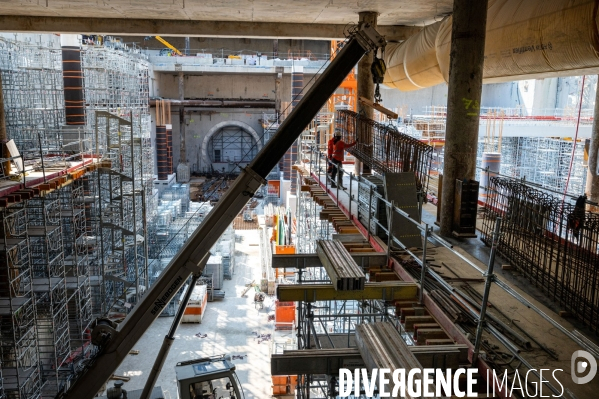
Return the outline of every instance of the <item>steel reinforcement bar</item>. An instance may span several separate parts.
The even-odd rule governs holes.
[[[405,134],[401,133],[394,127],[390,125],[385,125],[348,110],[337,110],[336,127],[341,129],[343,140],[348,143],[356,140],[358,144],[347,150],[354,156],[377,172],[383,173],[415,172],[418,190],[427,191],[429,174],[433,147]]]
[[[586,211],[583,204],[576,205],[565,202],[560,198],[532,188],[521,182],[509,179],[495,177],[491,179],[489,195],[485,208],[481,238],[489,246],[491,242],[495,217],[502,216],[503,222],[498,249],[500,255],[523,274],[553,300],[558,302],[561,308],[589,326],[594,332],[599,332],[599,214]]]

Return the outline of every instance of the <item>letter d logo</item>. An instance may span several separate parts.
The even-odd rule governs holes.
[[[571,358],[571,372],[572,378],[574,383],[579,384],[585,384],[589,382],[594,378],[597,373],[597,363],[595,358],[591,354],[583,350],[579,350],[574,352]],[[583,377],[577,376],[587,372],[588,369],[588,374]],[[585,360],[579,360],[579,358],[583,358]]]

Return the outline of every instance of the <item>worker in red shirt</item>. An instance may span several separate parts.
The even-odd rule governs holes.
[[[330,167],[330,175],[332,180],[331,187],[335,188],[337,186],[334,182],[336,177],[340,187],[346,189],[343,186],[342,173],[343,175],[342,163],[344,160],[344,154],[345,150],[354,146],[357,142],[355,141],[350,144],[345,143],[341,138],[341,131],[337,128],[333,137],[328,142],[327,154]]]

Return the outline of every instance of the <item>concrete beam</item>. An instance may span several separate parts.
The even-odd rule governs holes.
[[[223,21],[128,19],[120,18],[83,18],[61,17],[23,16],[1,15],[0,20],[0,32],[42,33],[103,34],[125,36],[146,36],[153,35],[194,37],[198,36],[207,37],[234,37],[271,39],[282,38],[324,40],[341,39],[345,38],[346,25],[334,24],[282,23]],[[378,27],[378,32],[390,41],[402,41],[421,30],[421,27],[388,25]]]
[[[238,100],[216,99],[179,100],[167,99],[170,103],[171,108],[180,106],[187,107],[212,108],[274,108],[275,104],[275,100],[265,100],[261,99],[255,100]],[[156,99],[150,99],[150,107],[156,107]]]

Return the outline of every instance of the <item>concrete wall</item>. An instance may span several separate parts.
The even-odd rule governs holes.
[[[275,99],[275,75],[255,75],[221,74],[219,75],[185,75],[185,99],[204,99],[208,98],[223,99]],[[170,74],[163,73],[158,75],[158,89],[155,93],[155,96],[164,98],[179,99],[178,86],[178,76]],[[288,74],[284,74],[281,81],[282,97],[282,101],[289,101],[291,94],[291,76]],[[304,81],[306,82],[312,78],[312,75],[304,75]]]
[[[415,91],[407,92],[403,92],[396,89],[389,89],[381,86],[381,93],[383,100],[383,105],[391,110],[395,109],[400,116],[406,116],[420,114],[424,114],[426,106],[446,106],[448,89],[446,84],[442,84]]]
[[[521,105],[521,100],[519,88],[517,82],[507,82],[509,83],[487,84],[483,85],[481,100],[481,106],[484,107],[511,108],[515,108]]]
[[[185,75],[185,99],[197,98],[232,99],[275,99],[275,75],[262,76],[234,74],[219,74],[217,75]],[[263,133],[261,122],[264,113],[273,114],[275,109],[226,109],[222,108],[204,109],[188,107],[186,121],[186,140],[187,160],[192,172],[206,168],[205,161],[200,159],[202,141],[210,129],[217,124],[224,121],[240,121],[252,127],[260,137]],[[166,98],[178,99],[178,77],[168,73],[154,73],[155,90],[154,95]],[[172,111],[173,133],[173,166],[178,165],[180,156],[180,146],[179,119],[178,108]],[[291,78],[290,74],[284,74],[281,81],[282,102],[291,102]],[[304,75],[304,86],[306,91],[312,84],[313,75]],[[154,145],[155,120],[154,110],[152,108],[153,138]]]
[[[214,109],[212,110],[198,110],[186,111],[189,113],[186,119],[186,153],[188,164],[192,172],[201,170],[199,168],[206,168],[205,162],[200,160],[201,146],[205,135],[212,127],[221,122],[226,121],[240,121],[248,125],[252,128],[261,136],[264,131],[260,122],[262,118],[263,113],[273,113],[273,110],[263,109],[239,110],[241,109]],[[179,115],[177,111],[172,114],[174,122],[173,125],[173,165],[178,165],[180,157],[180,140]]]
[[[576,96],[580,94],[580,77],[568,77],[564,78],[552,78],[483,85],[481,107],[514,108],[525,108],[537,110],[551,108],[560,108],[575,107],[578,101]],[[409,92],[403,92],[393,89],[381,88],[383,103],[387,108],[396,109],[400,115],[406,116],[412,114],[424,114],[426,106],[446,106],[448,86],[444,83],[436,86]]]

